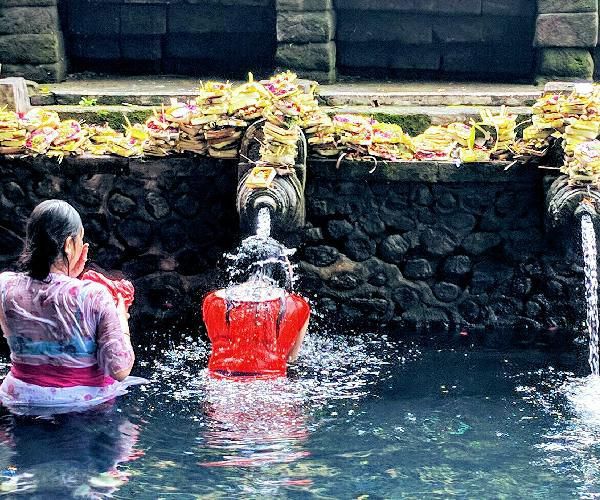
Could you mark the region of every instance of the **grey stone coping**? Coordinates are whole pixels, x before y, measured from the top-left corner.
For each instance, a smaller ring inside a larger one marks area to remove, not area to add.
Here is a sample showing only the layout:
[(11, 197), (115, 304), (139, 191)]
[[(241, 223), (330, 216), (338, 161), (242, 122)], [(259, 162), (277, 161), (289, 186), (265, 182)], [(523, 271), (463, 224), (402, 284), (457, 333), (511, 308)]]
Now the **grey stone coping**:
[(529, 182), (541, 180), (544, 175), (537, 167), (506, 161), (497, 161), (457, 164), (453, 162), (419, 161), (392, 162), (380, 161), (376, 163), (372, 161), (341, 161), (338, 169), (336, 160), (310, 159), (309, 164), (309, 177), (342, 180), (371, 179), (381, 181), (409, 182), (454, 183), (476, 182), (481, 183), (492, 182), (496, 183)]
[(194, 172), (200, 172), (208, 177), (213, 177), (227, 172), (231, 175), (237, 175), (237, 162), (203, 157), (170, 156), (166, 157), (126, 158), (115, 156), (99, 156), (83, 155), (65, 157), (60, 163), (57, 159), (44, 156), (18, 155), (0, 155), (0, 175), (6, 170), (22, 167), (55, 175), (66, 174), (92, 175), (97, 174), (114, 174), (121, 175), (138, 174), (150, 176), (154, 173), (169, 171), (176, 175), (188, 175)]
[[(311, 178), (343, 181), (348, 180), (367, 180), (401, 182), (462, 183), (495, 183), (534, 182), (540, 180), (549, 173), (534, 166), (505, 161), (498, 161), (458, 164), (451, 162), (419, 161), (392, 162), (384, 161), (354, 161), (344, 160), (338, 164), (336, 160), (312, 158), (308, 161), (308, 174)], [(197, 172), (212, 178), (223, 174), (237, 176), (237, 161), (221, 160), (203, 157), (172, 156), (160, 158), (125, 158), (110, 156), (79, 156), (65, 157), (63, 161), (43, 156), (15, 155), (0, 156), (0, 173), (14, 168), (23, 167), (53, 174), (82, 174), (111, 173), (122, 175), (133, 173), (141, 175), (150, 175), (168, 170), (174, 175), (187, 175)]]

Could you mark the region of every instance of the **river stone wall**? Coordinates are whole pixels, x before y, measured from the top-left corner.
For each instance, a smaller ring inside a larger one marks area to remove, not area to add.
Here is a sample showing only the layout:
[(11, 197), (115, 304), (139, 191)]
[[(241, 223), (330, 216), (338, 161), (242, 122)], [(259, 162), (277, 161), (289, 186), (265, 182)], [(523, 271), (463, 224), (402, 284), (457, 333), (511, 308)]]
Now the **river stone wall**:
[[(312, 161), (309, 166), (307, 190), (308, 226), (288, 236), (289, 243), (298, 246), (300, 289), (327, 319), (356, 326), (372, 327), (385, 325), (413, 329), (505, 327), (536, 330), (553, 330), (582, 324), (583, 280), (579, 261), (566, 261), (554, 247), (553, 237), (544, 235), (544, 182), (539, 170), (518, 166), (482, 164), (461, 166), (431, 163), (378, 164), (372, 174), (373, 163), (343, 163), (338, 170), (332, 161)], [(148, 161), (117, 159), (66, 159), (60, 166), (53, 159), (0, 159), (0, 268), (13, 264), (21, 245), (25, 220), (36, 202), (57, 196), (73, 203), (82, 214), (94, 261), (105, 268), (134, 280), (138, 295), (132, 318), (147, 331), (155, 324), (200, 324), (199, 307), (203, 294), (224, 282), (217, 266), (223, 253), (234, 248), (240, 237), (235, 209), (236, 164), (202, 159), (171, 158)]]

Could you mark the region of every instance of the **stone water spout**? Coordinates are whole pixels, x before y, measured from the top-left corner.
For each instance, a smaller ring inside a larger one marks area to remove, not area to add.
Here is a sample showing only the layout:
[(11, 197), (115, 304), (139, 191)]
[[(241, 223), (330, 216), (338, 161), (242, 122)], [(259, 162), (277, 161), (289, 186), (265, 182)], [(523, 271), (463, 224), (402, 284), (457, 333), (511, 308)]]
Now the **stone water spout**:
[(600, 227), (600, 190), (590, 185), (570, 185), (568, 176), (559, 176), (551, 185), (546, 194), (546, 206), (547, 226), (549, 233), (563, 248), (566, 255), (573, 257), (580, 247), (579, 234), (580, 220), (585, 214), (589, 215), (597, 231)]
[(277, 174), (268, 187), (249, 187), (247, 181), (259, 157), (259, 149), (262, 138), (262, 127), (264, 120), (259, 120), (248, 128), (241, 144), (241, 160), (238, 166), (237, 208), (240, 218), (241, 232), (252, 235), (256, 229), (257, 215), (261, 208), (268, 208), (271, 213), (272, 231), (274, 235), (280, 235), (288, 233), (304, 225), (305, 219), (305, 199), (304, 195), (306, 176), (307, 143), (302, 131), (298, 143), (298, 153), (295, 164), (289, 168), (276, 168)]

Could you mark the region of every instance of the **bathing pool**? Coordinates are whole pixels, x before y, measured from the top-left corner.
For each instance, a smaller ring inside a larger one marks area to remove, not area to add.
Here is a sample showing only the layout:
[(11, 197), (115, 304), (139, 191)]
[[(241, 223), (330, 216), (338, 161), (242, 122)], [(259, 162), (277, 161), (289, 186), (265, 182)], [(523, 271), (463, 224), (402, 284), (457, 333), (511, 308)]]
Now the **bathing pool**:
[(360, 335), (343, 336), (322, 334), (309, 337), (302, 355), (286, 381), (210, 381), (205, 372), (208, 344), (186, 337), (162, 347), (138, 348), (137, 374), (153, 379), (151, 385), (135, 388), (114, 405), (86, 414), (57, 417), (47, 420), (13, 417), (3, 412), (0, 421), (0, 495), (42, 499), (79, 498), (193, 499), (248, 498), (327, 498), (362, 499), (405, 498), (526, 498), (531, 499), (600, 498), (600, 383), (588, 375), (586, 345), (578, 343), (566, 350), (543, 348), (494, 348), (471, 344), (468, 337), (449, 343)]

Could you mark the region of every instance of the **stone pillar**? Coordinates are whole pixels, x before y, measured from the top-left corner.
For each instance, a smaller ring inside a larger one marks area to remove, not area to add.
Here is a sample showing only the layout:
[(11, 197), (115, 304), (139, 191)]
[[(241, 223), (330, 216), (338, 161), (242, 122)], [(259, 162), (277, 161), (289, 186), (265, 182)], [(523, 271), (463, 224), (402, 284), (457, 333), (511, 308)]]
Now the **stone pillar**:
[(40, 82), (52, 82), (64, 79), (66, 66), (63, 38), (60, 27), (57, 4), (57, 0), (0, 0), (0, 62), (2, 66), (2, 76), (20, 76)]
[(575, 79), (592, 80), (594, 72), (594, 61), (592, 55), (598, 42), (598, 0), (537, 0), (538, 10), (534, 45), (539, 48), (539, 56), (538, 75), (545, 79)]
[(333, 82), (336, 76), (335, 12), (333, 8), (332, 0), (277, 0), (277, 45), (276, 62), (281, 68), (295, 71), (303, 78), (313, 79), (322, 82)]

